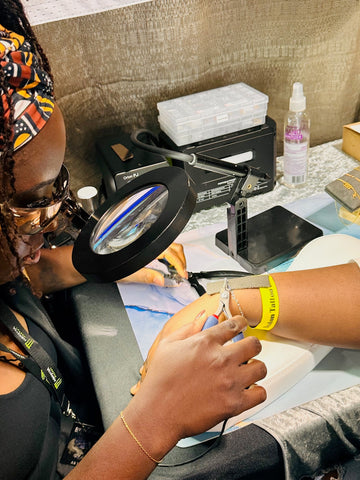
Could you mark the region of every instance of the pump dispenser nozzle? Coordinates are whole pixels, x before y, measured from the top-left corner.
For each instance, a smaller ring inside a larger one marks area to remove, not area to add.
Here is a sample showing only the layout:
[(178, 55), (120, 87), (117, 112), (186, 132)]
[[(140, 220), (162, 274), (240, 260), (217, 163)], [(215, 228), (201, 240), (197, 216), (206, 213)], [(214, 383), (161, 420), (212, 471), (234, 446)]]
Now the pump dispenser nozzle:
[(305, 110), (306, 108), (306, 98), (303, 93), (303, 87), (302, 83), (296, 81), (293, 85), (293, 90), (292, 95), (290, 99), (289, 106), (289, 110), (295, 112), (300, 112)]

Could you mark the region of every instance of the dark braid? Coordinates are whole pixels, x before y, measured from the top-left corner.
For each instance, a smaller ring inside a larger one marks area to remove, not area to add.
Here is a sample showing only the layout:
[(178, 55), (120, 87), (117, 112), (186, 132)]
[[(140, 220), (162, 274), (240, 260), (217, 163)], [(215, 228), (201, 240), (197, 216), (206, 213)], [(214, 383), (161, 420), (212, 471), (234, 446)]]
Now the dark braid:
[[(0, 169), (0, 202), (6, 203), (10, 201), (16, 192), (15, 188), (13, 136), (14, 110), (11, 96), (9, 93), (9, 85), (2, 69), (0, 69)], [(20, 0), (0, 0), (0, 24), (7, 29), (23, 36), (28, 40), (32, 47), (33, 52), (37, 54), (42, 69), (46, 71), (52, 80), (52, 76), (48, 60), (25, 14), (23, 6)], [(0, 223), (1, 233), (5, 238), (12, 254), (16, 259), (18, 274), (21, 270), (20, 259), (16, 250), (16, 226), (13, 221), (11, 214), (5, 209), (0, 209)], [(3, 251), (5, 246), (0, 243), (0, 247)]]

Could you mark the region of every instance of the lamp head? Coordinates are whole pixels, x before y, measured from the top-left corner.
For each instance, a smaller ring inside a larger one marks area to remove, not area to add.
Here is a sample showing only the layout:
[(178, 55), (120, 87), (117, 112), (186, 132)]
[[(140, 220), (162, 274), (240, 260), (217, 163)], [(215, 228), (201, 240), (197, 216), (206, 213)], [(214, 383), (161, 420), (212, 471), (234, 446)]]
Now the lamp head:
[(173, 242), (186, 225), (194, 209), (196, 201), (196, 193), (189, 178), (183, 169), (176, 167), (161, 167), (146, 173), (125, 185), (108, 198), (89, 218), (75, 242), (72, 257), (75, 268), (87, 279), (98, 282), (112, 282), (128, 276), (143, 267), (156, 258)]

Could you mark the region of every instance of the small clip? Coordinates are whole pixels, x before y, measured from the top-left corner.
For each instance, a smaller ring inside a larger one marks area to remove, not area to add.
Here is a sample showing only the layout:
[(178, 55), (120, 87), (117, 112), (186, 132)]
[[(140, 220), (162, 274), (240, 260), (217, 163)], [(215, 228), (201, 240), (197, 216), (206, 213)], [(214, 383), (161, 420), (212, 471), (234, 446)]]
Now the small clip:
[(182, 277), (180, 275), (177, 271), (175, 267), (171, 265), (169, 261), (164, 258), (160, 259), (158, 259), (158, 262), (164, 265), (169, 273), (160, 272), (163, 274), (164, 280), (164, 286), (167, 287), (173, 287), (178, 286), (186, 280)]
[[(215, 325), (219, 322), (219, 317), (223, 312), (227, 319), (232, 317), (230, 309), (230, 300), (231, 290), (228, 281), (225, 277), (223, 286), (220, 291), (219, 305), (217, 310), (214, 314), (209, 316), (206, 321), (204, 325), (202, 331)], [(238, 333), (230, 342), (236, 342), (244, 338), (243, 332)]]
[(184, 280), (178, 273), (170, 273), (168, 274), (163, 274), (164, 280), (164, 287), (174, 287), (178, 286), (185, 281)]
[(216, 316), (220, 316), (222, 312), (226, 315), (226, 318), (230, 318), (232, 315), (230, 309), (230, 287), (227, 278), (226, 279), (225, 277), (223, 286), (221, 290), (220, 291), (219, 306), (216, 312), (215, 313)]

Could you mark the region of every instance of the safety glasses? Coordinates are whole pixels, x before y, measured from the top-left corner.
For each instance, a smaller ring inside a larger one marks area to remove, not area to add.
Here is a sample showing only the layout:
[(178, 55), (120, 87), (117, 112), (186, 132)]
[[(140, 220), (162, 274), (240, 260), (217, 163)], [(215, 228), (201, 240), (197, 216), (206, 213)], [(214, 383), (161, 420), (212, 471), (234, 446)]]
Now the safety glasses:
[(9, 203), (5, 206), (4, 204), (0, 204), (1, 208), (7, 208), (12, 214), (17, 227), (17, 233), (20, 235), (34, 235), (42, 232), (52, 223), (59, 212), (62, 204), (69, 194), (69, 173), (66, 167), (62, 165), (60, 172), (53, 186), (52, 198), (47, 198), (34, 203), (27, 207), (18, 207)]

